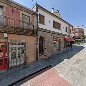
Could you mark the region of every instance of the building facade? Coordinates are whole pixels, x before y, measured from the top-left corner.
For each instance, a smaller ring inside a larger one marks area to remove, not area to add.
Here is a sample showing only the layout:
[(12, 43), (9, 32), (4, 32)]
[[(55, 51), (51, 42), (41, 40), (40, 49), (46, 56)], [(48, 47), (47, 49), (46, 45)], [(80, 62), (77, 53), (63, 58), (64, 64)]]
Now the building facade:
[(44, 8), (37, 4), (36, 7), (36, 11), (38, 15), (38, 46), (39, 44), (38, 54), (39, 58), (46, 58), (56, 53), (62, 52), (64, 49), (64, 48), (68, 47), (68, 41), (64, 41), (65, 36), (66, 37), (69, 37), (70, 35), (70, 29), (74, 28), (73, 27), (73, 26), (64, 20), (60, 17), (58, 16), (56, 12), (55, 13), (53, 8), (52, 11), (53, 12), (50, 12)]
[(60, 13), (54, 11), (54, 9), (52, 9), (52, 12), (50, 12), (44, 8), (37, 4), (36, 3), (35, 11), (27, 8), (13, 1), (7, 0), (0, 0), (0, 70), (2, 70), (18, 66), (25, 64), (27, 64), (36, 61), (37, 59), (46, 58), (57, 53), (61, 52), (66, 48), (67, 48), (70, 41), (69, 39), (68, 41), (68, 37), (70, 37), (70, 33), (73, 28), (73, 26), (64, 20), (62, 18), (60, 14)]
[[(15, 2), (8, 0), (0, 0), (0, 57), (1, 55), (0, 60), (0, 70), (6, 69), (12, 67), (18, 66), (23, 64), (27, 64), (32, 62), (36, 60), (37, 59), (36, 54), (37, 46), (36, 42), (37, 42), (37, 14), (33, 11)], [(4, 51), (5, 49), (5, 53)]]
[(78, 26), (76, 27), (74, 27), (72, 31), (73, 37), (76, 41), (76, 42), (79, 41), (83, 41), (84, 39), (84, 29), (82, 27)]

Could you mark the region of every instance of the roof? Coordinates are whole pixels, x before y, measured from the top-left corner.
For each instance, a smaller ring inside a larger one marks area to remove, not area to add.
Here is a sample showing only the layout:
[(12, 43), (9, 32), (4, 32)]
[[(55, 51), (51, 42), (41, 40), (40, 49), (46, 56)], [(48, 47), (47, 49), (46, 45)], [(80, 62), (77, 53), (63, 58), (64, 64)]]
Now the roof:
[[(18, 3), (12, 0), (5, 0), (7, 1), (0, 0), (0, 2), (7, 4), (10, 4), (11, 6), (11, 3), (18, 6), (18, 7), (15, 8), (19, 8), (21, 10), (27, 11), (28, 13), (33, 14), (35, 13), (36, 15), (36, 12), (29, 8)], [(14, 7), (15, 7), (15, 6), (14, 5)]]
[(52, 13), (38, 4), (36, 4), (36, 6), (44, 10), (49, 13), (49, 14), (54, 16), (66, 23), (73, 27), (73, 25), (72, 25), (63, 19), (59, 17), (53, 13)]

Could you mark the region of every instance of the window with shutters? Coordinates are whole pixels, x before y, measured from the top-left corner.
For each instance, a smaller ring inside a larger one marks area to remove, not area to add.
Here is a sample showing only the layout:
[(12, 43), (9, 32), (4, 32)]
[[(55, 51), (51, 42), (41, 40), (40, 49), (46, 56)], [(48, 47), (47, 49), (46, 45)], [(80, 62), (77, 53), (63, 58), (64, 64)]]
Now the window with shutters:
[(45, 16), (44, 16), (40, 14), (39, 15), (39, 23), (41, 24), (45, 24)]
[(60, 30), (61, 28), (61, 24), (55, 21), (53, 21), (53, 28), (58, 29)]

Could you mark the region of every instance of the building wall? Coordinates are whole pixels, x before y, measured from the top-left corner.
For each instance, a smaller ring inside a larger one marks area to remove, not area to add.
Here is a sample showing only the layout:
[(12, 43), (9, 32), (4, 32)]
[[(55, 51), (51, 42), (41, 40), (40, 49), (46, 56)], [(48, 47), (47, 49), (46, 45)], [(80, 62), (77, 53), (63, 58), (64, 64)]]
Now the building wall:
[(20, 10), (17, 8), (15, 8), (9, 5), (6, 5), (6, 16), (11, 19), (10, 20), (9, 22), (11, 23), (14, 22), (15, 26), (19, 26), (20, 14)]
[[(38, 8), (38, 14), (41, 14), (45, 16), (45, 24), (43, 25), (39, 23), (38, 26), (39, 26), (39, 28), (43, 28), (48, 30), (55, 31), (55, 32), (63, 33), (63, 34), (67, 34), (68, 35), (69, 32), (68, 33), (65, 31), (65, 27), (68, 27), (68, 29), (69, 29), (69, 25), (61, 20), (49, 14), (49, 13), (47, 13), (46, 11), (44, 11), (42, 9)], [(61, 30), (53, 28), (53, 20), (54, 20), (61, 24)], [(49, 23), (50, 20), (50, 23)], [(39, 19), (38, 19), (39, 20)], [(68, 31), (69, 31), (69, 30)]]
[[(37, 22), (36, 13), (24, 7), (19, 6), (18, 4), (12, 3), (8, 1), (4, 0), (5, 1), (1, 1), (0, 3), (1, 7), (2, 5), (4, 9), (2, 10), (4, 11), (3, 16), (7, 16), (5, 17), (15, 20), (15, 23), (14, 21), (10, 21), (8, 22), (11, 26), (14, 22), (16, 26), (17, 25), (21, 25), (19, 23), (19, 20), (22, 20), (22, 14), (24, 14), (28, 16), (30, 16), (30, 24), (31, 22), (33, 26), (34, 24), (34, 28), (36, 32), (37, 26)], [(37, 44), (36, 43), (37, 39), (36, 38), (36, 33), (34, 37), (34, 35), (28, 36), (24, 36), (27, 34), (23, 35), (17, 35), (16, 33), (14, 34), (7, 33), (8, 35), (8, 40), (11, 41), (9, 40), (19, 41), (24, 40), (26, 43), (26, 62), (28, 63), (32, 62), (36, 60), (36, 50)], [(4, 37), (3, 33), (0, 33), (0, 41), (4, 41)], [(8, 26), (4, 28), (8, 29), (13, 28), (13, 30), (15, 26), (13, 27), (14, 26), (10, 27), (8, 24)], [(2, 28), (0, 28), (0, 29), (4, 29)]]
[[(38, 39), (41, 37), (45, 38), (44, 39), (44, 53), (41, 55), (39, 55), (39, 58), (44, 57), (45, 59), (45, 55), (48, 57), (52, 55), (60, 52), (58, 48), (59, 48), (59, 44), (57, 43), (59, 43), (59, 39), (61, 39), (61, 49), (60, 47), (61, 51), (64, 49), (64, 37), (62, 35), (58, 35), (55, 33), (48, 32), (46, 31), (41, 30), (39, 31), (38, 32)], [(58, 40), (54, 40), (54, 36), (55, 38)]]
[(74, 33), (74, 37), (77, 38), (75, 37), (80, 37), (81, 40), (85, 39), (84, 38), (84, 29), (80, 27), (76, 27), (73, 29)]
[(30, 63), (36, 60), (36, 37), (32, 36), (19, 35), (13, 34), (8, 34), (8, 39), (10, 42), (13, 41), (25, 41), (26, 43), (26, 59), (25, 59), (27, 63)]
[[(16, 42), (18, 42), (22, 41), (26, 42), (26, 56), (25, 60), (27, 64), (32, 62), (36, 60), (36, 37), (32, 36), (19, 35), (15, 34), (8, 34), (8, 42), (13, 42), (11, 43)], [(4, 37), (4, 34), (2, 33), (0, 33), (0, 42), (2, 42), (6, 41)]]

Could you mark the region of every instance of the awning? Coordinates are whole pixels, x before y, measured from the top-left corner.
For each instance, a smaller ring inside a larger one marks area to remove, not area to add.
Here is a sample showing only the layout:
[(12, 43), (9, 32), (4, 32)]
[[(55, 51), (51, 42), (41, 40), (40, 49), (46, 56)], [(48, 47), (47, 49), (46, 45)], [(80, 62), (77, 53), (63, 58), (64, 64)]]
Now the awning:
[(71, 38), (64, 38), (64, 41), (73, 42), (74, 42), (76, 41)]
[(68, 38), (64, 38), (64, 41), (66, 41), (70, 42), (70, 39)]

